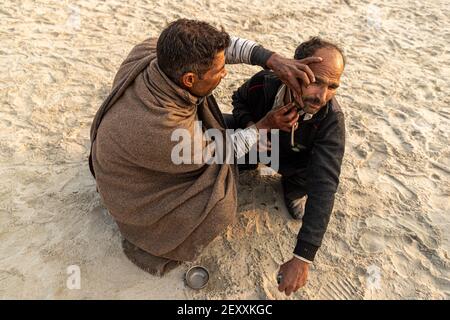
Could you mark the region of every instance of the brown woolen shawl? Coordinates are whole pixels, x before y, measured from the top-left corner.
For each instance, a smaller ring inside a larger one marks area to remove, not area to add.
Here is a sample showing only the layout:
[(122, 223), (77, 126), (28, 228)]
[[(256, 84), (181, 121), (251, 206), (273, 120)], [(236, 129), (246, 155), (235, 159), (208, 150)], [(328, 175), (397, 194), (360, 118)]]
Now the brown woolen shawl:
[(178, 128), (185, 128), (194, 136), (194, 121), (202, 119), (204, 127), (219, 129), (226, 140), (224, 120), (213, 97), (199, 99), (175, 84), (159, 69), (156, 58), (156, 39), (147, 39), (132, 50), (119, 69), (114, 81), (112, 91), (96, 114), (91, 130), (92, 160), (98, 190), (105, 205), (116, 221), (123, 236), (132, 243), (153, 255), (179, 261), (192, 261), (204, 247), (223, 231), (234, 219), (237, 207), (236, 178), (236, 166), (231, 164), (174, 164), (171, 159), (172, 148), (179, 142), (171, 140), (171, 133)]

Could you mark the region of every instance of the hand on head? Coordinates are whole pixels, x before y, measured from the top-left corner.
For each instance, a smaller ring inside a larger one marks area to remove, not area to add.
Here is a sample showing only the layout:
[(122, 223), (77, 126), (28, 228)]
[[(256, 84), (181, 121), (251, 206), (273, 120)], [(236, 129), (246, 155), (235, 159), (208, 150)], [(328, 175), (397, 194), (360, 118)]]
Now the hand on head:
[(299, 60), (286, 58), (274, 53), (267, 62), (267, 66), (290, 88), (293, 90), (295, 99), (300, 105), (303, 108), (301, 83), (307, 86), (311, 83), (315, 82), (315, 76), (308, 64), (317, 63), (322, 61), (322, 57), (309, 57)]

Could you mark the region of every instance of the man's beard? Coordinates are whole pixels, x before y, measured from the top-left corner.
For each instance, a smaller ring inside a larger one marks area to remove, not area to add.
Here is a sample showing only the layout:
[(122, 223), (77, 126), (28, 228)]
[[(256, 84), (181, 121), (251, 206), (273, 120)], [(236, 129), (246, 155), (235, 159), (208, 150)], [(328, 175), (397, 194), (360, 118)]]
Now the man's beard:
[(318, 112), (326, 103), (321, 103), (320, 99), (319, 99), (312, 97), (302, 97), (303, 102), (304, 106), (303, 111), (310, 114), (314, 114)]

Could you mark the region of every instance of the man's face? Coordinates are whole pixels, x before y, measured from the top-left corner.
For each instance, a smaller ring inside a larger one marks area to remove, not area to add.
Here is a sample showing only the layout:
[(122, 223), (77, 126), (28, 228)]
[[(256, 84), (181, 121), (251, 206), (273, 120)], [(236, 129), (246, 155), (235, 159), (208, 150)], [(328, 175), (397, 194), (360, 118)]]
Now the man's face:
[(314, 74), (316, 81), (317, 82), (311, 83), (307, 87), (302, 84), (302, 99), (305, 107), (304, 111), (311, 114), (315, 114), (331, 100), (335, 96), (336, 91), (340, 84), (340, 78), (344, 68), (344, 63), (341, 55), (335, 48), (321, 48), (316, 51), (313, 56), (323, 57), (322, 62), (310, 64), (309, 66)]
[(199, 77), (195, 77), (195, 81), (193, 82), (192, 86), (189, 90), (191, 93), (199, 97), (207, 96), (207, 95), (211, 94), (214, 89), (218, 86), (221, 81), (227, 74), (225, 67), (225, 58), (224, 51), (219, 51), (216, 55), (214, 59), (212, 67), (205, 73), (201, 79)]

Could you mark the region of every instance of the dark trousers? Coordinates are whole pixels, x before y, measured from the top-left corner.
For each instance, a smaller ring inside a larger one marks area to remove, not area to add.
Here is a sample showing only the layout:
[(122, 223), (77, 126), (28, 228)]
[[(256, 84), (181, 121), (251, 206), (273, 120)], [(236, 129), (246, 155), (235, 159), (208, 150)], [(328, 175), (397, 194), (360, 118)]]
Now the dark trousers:
[(301, 198), (307, 194), (307, 168), (300, 168), (294, 172), (290, 176), (282, 175), (282, 183), (284, 195), (286, 200), (291, 201)]

